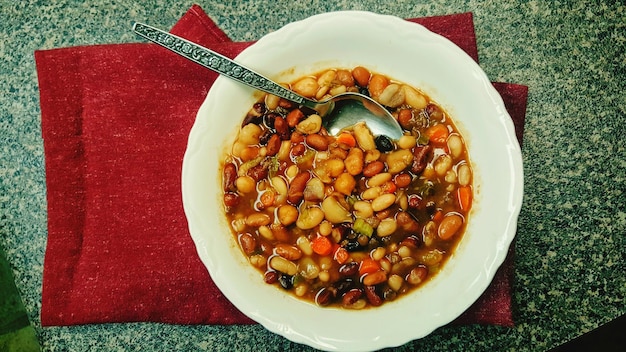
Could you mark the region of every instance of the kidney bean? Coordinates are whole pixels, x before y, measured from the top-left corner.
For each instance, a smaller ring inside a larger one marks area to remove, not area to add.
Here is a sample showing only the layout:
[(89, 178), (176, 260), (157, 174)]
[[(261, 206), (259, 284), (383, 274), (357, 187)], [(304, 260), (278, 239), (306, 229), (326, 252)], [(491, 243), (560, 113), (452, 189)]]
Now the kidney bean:
[(454, 236), (461, 227), (463, 223), (463, 218), (459, 215), (455, 214), (451, 214), (444, 217), (439, 226), (438, 230), (438, 234), (440, 238), (445, 240), (449, 239)]
[(289, 140), (291, 136), (288, 125), (284, 118), (280, 116), (276, 116), (274, 120), (274, 127), (281, 140)]
[(270, 112), (266, 114), (265, 114), (263, 118), (265, 125), (270, 129), (274, 129), (275, 118), (280, 116), (280, 114), (274, 112)]
[(342, 304), (345, 306), (349, 306), (353, 304), (361, 297), (363, 293), (360, 289), (354, 288), (352, 289), (351, 289), (342, 296)]
[(431, 119), (440, 120), (443, 118), (443, 113), (442, 109), (438, 106), (434, 104), (430, 103), (425, 109), (425, 111)]
[(367, 286), (372, 286), (386, 281), (387, 280), (387, 276), (386, 272), (382, 271), (377, 271), (366, 275), (363, 279), (363, 284)]
[(304, 142), (305, 138), (304, 137), (301, 133), (297, 131), (293, 131), (290, 137), (290, 141), (295, 144)]
[(370, 177), (374, 176), (378, 174), (384, 170), (385, 166), (383, 162), (377, 160), (370, 163), (369, 163), (364, 167), (362, 172), (365, 177)]
[(406, 130), (411, 130), (412, 126), (411, 123), (413, 118), (413, 114), (411, 109), (400, 109), (398, 113), (398, 121), (401, 126)]
[(290, 242), (291, 240), (291, 232), (286, 229), (285, 227), (286, 226), (273, 224), (270, 227), (276, 240), (280, 242)]
[(294, 127), (305, 117), (304, 113), (299, 109), (296, 109), (292, 110), (287, 114), (286, 119), (288, 126), (293, 128)]
[(252, 235), (248, 233), (244, 233), (239, 236), (239, 243), (243, 251), (248, 255), (252, 254), (256, 249), (257, 244), (256, 240)]
[(423, 171), (427, 165), (429, 155), (432, 149), (430, 145), (424, 146), (415, 146), (413, 153), (414, 157), (413, 162), (411, 167), (411, 171), (415, 174), (419, 175)]
[(295, 205), (299, 204), (303, 197), (303, 192), (306, 186), (306, 184), (310, 178), (310, 174), (307, 172), (302, 172), (295, 176), (291, 182), (289, 186), (288, 195), (288, 201)]
[(405, 246), (411, 248), (417, 248), (421, 246), (422, 242), (422, 240), (416, 235), (414, 234), (407, 237), (400, 242), (400, 246)]
[(356, 275), (358, 272), (359, 264), (356, 262), (351, 262), (344, 264), (338, 269), (339, 273), (342, 277), (348, 277)]
[(268, 173), (268, 171), (267, 167), (262, 164), (260, 164), (253, 167), (248, 170), (247, 175), (254, 179), (257, 182), (267, 177)]
[(368, 85), (370, 78), (370, 71), (365, 68), (361, 66), (357, 66), (351, 72), (354, 78), (357, 82), (360, 87), (365, 87)]
[(315, 297), (315, 303), (321, 306), (325, 306), (331, 303), (334, 298), (334, 294), (333, 291), (327, 288), (322, 288), (322, 289), (318, 291)]
[(238, 205), (239, 201), (239, 195), (236, 193), (229, 192), (224, 194), (224, 202), (225, 206), (229, 207), (233, 207)]
[(402, 188), (406, 187), (411, 183), (412, 179), (411, 175), (407, 173), (400, 173), (395, 176), (393, 180), (397, 188)]
[(278, 255), (284, 258), (292, 261), (296, 261), (302, 257), (302, 253), (300, 249), (292, 245), (287, 244), (283, 243), (280, 243), (276, 245), (275, 250)]
[(280, 149), (281, 144), (281, 140), (279, 136), (277, 134), (273, 134), (269, 139), (267, 143), (267, 155), (269, 156), (273, 156), (277, 154)]
[(236, 191), (235, 182), (237, 178), (237, 171), (236, 166), (232, 163), (228, 163), (224, 165), (223, 174), (223, 186), (225, 191)]
[(268, 284), (273, 284), (277, 282), (278, 280), (278, 273), (275, 271), (266, 271), (264, 275), (264, 282)]
[(257, 228), (261, 226), (264, 226), (270, 224), (272, 219), (271, 218), (268, 214), (259, 212), (257, 213), (253, 213), (248, 215), (245, 220), (246, 225)]
[(324, 151), (328, 149), (328, 141), (325, 137), (321, 135), (316, 133), (317, 134), (311, 134), (307, 135), (305, 139), (308, 146), (318, 151)]
[(292, 148), (291, 152), (292, 156), (299, 156), (303, 155), (306, 150), (306, 146), (303, 144), (296, 144), (292, 146)]
[(382, 298), (380, 297), (376, 291), (376, 287), (374, 286), (365, 286), (365, 293), (367, 298), (369, 302), (372, 306), (380, 306), (383, 302)]
[(428, 268), (423, 265), (419, 265), (414, 268), (407, 274), (406, 281), (409, 283), (413, 285), (417, 285), (421, 283), (425, 280), (428, 275)]
[(370, 79), (368, 88), (370, 93), (370, 96), (376, 99), (389, 84), (389, 79), (385, 76), (378, 74), (373, 74)]

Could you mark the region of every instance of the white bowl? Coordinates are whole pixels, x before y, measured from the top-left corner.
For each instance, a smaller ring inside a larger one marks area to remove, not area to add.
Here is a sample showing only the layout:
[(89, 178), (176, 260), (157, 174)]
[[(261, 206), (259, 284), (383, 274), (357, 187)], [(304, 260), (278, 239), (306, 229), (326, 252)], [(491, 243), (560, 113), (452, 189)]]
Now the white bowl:
[(235, 60), (275, 80), (286, 81), (330, 67), (353, 67), (359, 65), (422, 89), (449, 112), (466, 140), (474, 173), (475, 197), (465, 235), (451, 258), (437, 275), (425, 285), (407, 296), (379, 307), (357, 311), (319, 307), (295, 298), (272, 285), (265, 284), (261, 274), (248, 263), (230, 231), (223, 210), (220, 164), (234, 141), (243, 117), (258, 97), (254, 90), (224, 77), (218, 78), (200, 109), (191, 132), (183, 164), (182, 183), (183, 201), (191, 235), (201, 258), (216, 285), (239, 310), (268, 329), (293, 341), (324, 350), (372, 350), (400, 345), (427, 335), (435, 329), (452, 321), (468, 308), (486, 289), (505, 257), (516, 230), (516, 223), (522, 200), (523, 176), (520, 147), (515, 137), (513, 124), (500, 97), (481, 68), (465, 53), (451, 42), (419, 25), (394, 17), (364, 12), (348, 11), (322, 14), (290, 24), (264, 37), (241, 53)]

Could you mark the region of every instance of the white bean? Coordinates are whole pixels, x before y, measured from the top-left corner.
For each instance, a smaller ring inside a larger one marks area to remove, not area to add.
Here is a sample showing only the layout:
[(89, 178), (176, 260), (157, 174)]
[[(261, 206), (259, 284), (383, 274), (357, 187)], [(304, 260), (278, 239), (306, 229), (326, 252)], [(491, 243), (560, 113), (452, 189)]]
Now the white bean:
[(388, 194), (383, 194), (379, 196), (372, 201), (372, 209), (376, 212), (381, 211), (386, 209), (394, 203), (395, 203), (396, 198), (395, 194), (386, 193)]
[(434, 167), (435, 173), (439, 176), (444, 176), (447, 172), (452, 166), (452, 158), (447, 154), (443, 154), (439, 156), (438, 156), (436, 160), (434, 162)]
[(363, 123), (357, 123), (354, 127), (354, 135), (359, 147), (365, 151), (372, 150), (376, 149), (376, 145), (372, 134), (368, 127)]
[(466, 164), (462, 164), (458, 167), (457, 172), (459, 185), (463, 186), (467, 186), (470, 184), (471, 180), (471, 171), (470, 167)]
[(392, 234), (396, 231), (397, 227), (397, 223), (395, 219), (387, 218), (382, 220), (379, 224), (377, 228), (377, 234), (379, 237), (383, 237), (388, 236)]
[(456, 134), (453, 134), (449, 136), (447, 143), (450, 153), (455, 159), (460, 157), (463, 151), (463, 143), (460, 136)]
[(390, 173), (386, 172), (382, 173), (380, 173), (371, 177), (367, 182), (368, 187), (373, 187), (380, 186), (387, 182), (391, 180), (392, 176)]
[(284, 273), (288, 275), (295, 275), (297, 272), (297, 265), (291, 261), (284, 258), (276, 255), (277, 256), (272, 256), (269, 262), (270, 266), (275, 270)]

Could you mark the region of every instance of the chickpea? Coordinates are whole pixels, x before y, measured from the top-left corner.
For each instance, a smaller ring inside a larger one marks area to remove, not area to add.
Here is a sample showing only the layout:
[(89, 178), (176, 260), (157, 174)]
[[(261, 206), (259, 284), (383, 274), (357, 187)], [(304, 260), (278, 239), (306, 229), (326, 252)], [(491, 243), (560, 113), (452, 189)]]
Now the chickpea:
[(271, 110), (275, 110), (279, 105), (280, 99), (278, 96), (271, 94), (267, 94), (264, 99), (267, 109)]
[(249, 176), (240, 176), (236, 179), (235, 183), (237, 190), (243, 193), (248, 193), (253, 192), (256, 188), (256, 182)]
[(262, 131), (259, 126), (251, 123), (244, 126), (240, 131), (238, 138), (239, 142), (245, 145), (251, 145), (258, 144)]
[(356, 201), (353, 205), (354, 213), (356, 217), (365, 219), (373, 216), (373, 210), (371, 206), (370, 202), (364, 201)]
[(280, 223), (286, 226), (293, 224), (297, 220), (298, 216), (298, 211), (296, 207), (292, 205), (287, 204), (279, 207), (277, 211), (277, 216)]
[(356, 182), (354, 178), (351, 174), (347, 173), (343, 173), (337, 177), (334, 184), (334, 187), (336, 191), (345, 195), (350, 195), (353, 191), (356, 186)]
[(364, 163), (364, 156), (363, 151), (359, 148), (355, 147), (350, 150), (344, 162), (345, 170), (350, 174), (354, 176), (359, 174), (362, 172)]
[(409, 149), (413, 148), (416, 144), (416, 140), (415, 136), (407, 135), (403, 135), (398, 141), (397, 143), (400, 148), (405, 149)]

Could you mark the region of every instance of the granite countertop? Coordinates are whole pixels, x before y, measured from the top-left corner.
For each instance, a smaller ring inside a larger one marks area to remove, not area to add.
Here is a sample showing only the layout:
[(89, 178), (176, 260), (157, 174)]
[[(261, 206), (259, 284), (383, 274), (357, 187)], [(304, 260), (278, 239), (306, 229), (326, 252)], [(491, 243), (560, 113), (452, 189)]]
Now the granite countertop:
[[(515, 245), (514, 328), (472, 325), (442, 327), (426, 338), (404, 345), (400, 350), (450, 351), (455, 350), (549, 350), (626, 313), (626, 290), (625, 259), (626, 239), (626, 152), (625, 141), (626, 110), (626, 6), (622, 2), (561, 1), (559, 6), (540, 1), (376, 1), (292, 1), (236, 0), (198, 2), (234, 41), (253, 40), (292, 21), (325, 11), (354, 9), (412, 18), (473, 11), (481, 65), (491, 80), (529, 85), (529, 95), (523, 149), (525, 195)], [(40, 318), (42, 278), (47, 224), (45, 174), (37, 79), (33, 51), (68, 46), (140, 41), (128, 30), (133, 20), (140, 20), (169, 29), (193, 3), (181, 1), (120, 2), (67, 0), (56, 2), (22, 1), (0, 1), (0, 78), (3, 92), (0, 97), (0, 243), (4, 248), (29, 316), (44, 351), (202, 350), (206, 351), (265, 350), (280, 351), (305, 349), (257, 326), (184, 326), (146, 323), (93, 325), (41, 328)]]

